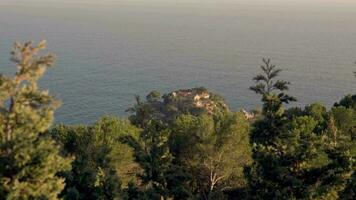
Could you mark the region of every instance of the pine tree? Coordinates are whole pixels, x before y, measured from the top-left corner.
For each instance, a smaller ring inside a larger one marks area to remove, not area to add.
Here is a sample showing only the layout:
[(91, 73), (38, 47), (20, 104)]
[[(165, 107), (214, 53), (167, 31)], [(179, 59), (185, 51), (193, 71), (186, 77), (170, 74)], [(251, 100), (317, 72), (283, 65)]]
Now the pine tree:
[(187, 172), (189, 179), (186, 183), (186, 188), (189, 189), (190, 193), (200, 199), (225, 199), (227, 191), (245, 186), (245, 180), (243, 176), (243, 167), (251, 163), (251, 149), (249, 143), (249, 139), (248, 135), (250, 126), (243, 113), (229, 113), (217, 120), (212, 116), (205, 114), (199, 116), (189, 115), (182, 115), (177, 118), (171, 129), (170, 146), (171, 151), (174, 157), (174, 164)]
[(319, 197), (323, 197), (325, 199), (355, 199), (355, 193), (353, 187), (355, 179), (355, 175), (356, 165), (356, 148), (355, 137), (356, 113), (353, 109), (340, 106), (338, 107), (334, 107), (329, 113), (329, 118), (327, 122), (327, 127), (323, 135), (322, 140), (323, 148), (328, 158), (328, 163), (324, 166), (320, 168), (318, 173), (320, 182), (315, 194)]
[(63, 145), (65, 154), (74, 155), (75, 159), (72, 164), (72, 170), (61, 174), (65, 179), (66, 183), (66, 187), (60, 196), (67, 200), (85, 200), (107, 200), (118, 199), (120, 194), (120, 180), (117, 172), (114, 167), (111, 156), (113, 145), (115, 141), (111, 134), (103, 133), (97, 133), (92, 127), (80, 126), (64, 126), (62, 125), (51, 130), (51, 134), (55, 137), (57, 141)]
[(273, 80), (278, 76), (282, 69), (276, 69), (275, 65), (271, 64), (270, 59), (263, 59), (263, 63), (265, 63), (261, 67), (263, 74), (259, 74), (252, 79), (257, 82), (256, 86), (250, 87), (251, 90), (258, 94), (262, 96), (263, 107), (262, 112), (264, 119), (260, 121), (254, 132), (252, 136), (253, 141), (260, 143), (268, 144), (274, 141), (274, 137), (280, 134), (281, 130), (281, 126), (283, 126), (284, 115), (284, 111), (283, 104), (287, 104), (296, 100), (295, 98), (284, 93), (288, 89), (289, 82), (282, 80)]
[(87, 200), (96, 199), (121, 199), (124, 190), (128, 185), (129, 182), (137, 180), (133, 174), (141, 170), (133, 158), (133, 149), (126, 144), (122, 144), (119, 140), (122, 136), (128, 135), (137, 138), (140, 130), (129, 123), (130, 121), (111, 116), (104, 116), (92, 125), (73, 125), (69, 126), (61, 125), (51, 129), (50, 133), (63, 147), (63, 153), (76, 156), (72, 164), (72, 170), (62, 174), (66, 179), (66, 188), (60, 195), (65, 199), (83, 199)]
[[(251, 134), (251, 141), (253, 145), (253, 156), (254, 162), (252, 166), (246, 170), (249, 181), (251, 191), (248, 197), (252, 199), (292, 199), (294, 195), (293, 186), (300, 184), (292, 173), (290, 166), (294, 165), (293, 158), (288, 159), (287, 156), (293, 155), (294, 148), (288, 150), (288, 146), (287, 141), (292, 142), (288, 145), (298, 145), (293, 142), (293, 135), (299, 132), (298, 128), (299, 124), (303, 124), (310, 119), (301, 119), (295, 121), (290, 129), (295, 130), (290, 133), (286, 132), (286, 124), (287, 120), (284, 111), (283, 105), (296, 100), (295, 98), (288, 95), (283, 92), (287, 90), (290, 83), (282, 80), (274, 80), (282, 70), (276, 68), (276, 66), (271, 64), (269, 59), (263, 59), (264, 65), (261, 66), (263, 73), (258, 75), (253, 79), (257, 84), (249, 89), (262, 96), (263, 108), (262, 112), (263, 118), (255, 122), (254, 129)], [(313, 124), (304, 126), (309, 132), (312, 128)]]
[[(171, 195), (168, 183), (168, 179), (171, 173), (171, 168), (172, 156), (169, 150), (168, 141), (169, 136), (170, 132), (160, 121), (155, 120), (151, 120), (145, 124), (145, 129), (141, 133), (139, 139), (137, 139), (131, 136), (122, 137), (122, 141), (130, 146), (134, 149), (134, 155), (136, 162), (140, 165), (143, 170), (143, 173), (139, 175), (143, 185), (143, 189), (136, 192), (141, 193), (139, 199), (168, 199)], [(131, 190), (134, 188), (131, 184)]]
[(47, 55), (43, 56), (39, 55), (41, 49), (45, 48), (45, 42), (41, 42), (36, 47), (29, 42), (24, 44), (19, 43), (15, 43), (12, 53), (12, 61), (17, 65), (17, 70), (16, 75), (12, 78), (1, 75), (0, 78), (0, 199), (57, 199), (57, 197), (64, 187), (64, 180), (58, 177), (57, 173), (61, 171), (70, 169), (70, 165), (71, 159), (62, 157), (58, 154), (60, 150), (53, 140), (46, 136), (44, 133), (52, 124), (54, 116), (54, 112), (58, 106), (58, 102), (51, 97), (47, 91), (43, 91), (39, 89), (37, 82), (47, 69), (53, 65), (54, 59), (53, 55)]

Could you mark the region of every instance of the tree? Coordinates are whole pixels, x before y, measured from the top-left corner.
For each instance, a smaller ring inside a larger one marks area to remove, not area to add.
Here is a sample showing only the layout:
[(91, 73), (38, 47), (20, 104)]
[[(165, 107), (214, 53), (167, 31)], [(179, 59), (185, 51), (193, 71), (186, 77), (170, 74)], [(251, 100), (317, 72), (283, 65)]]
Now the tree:
[(336, 107), (342, 106), (347, 108), (351, 108), (355, 110), (356, 110), (356, 95), (347, 95), (339, 102), (334, 104), (335, 108)]
[(352, 140), (349, 132), (342, 130), (335, 119), (335, 117), (331, 111), (328, 118), (327, 127), (322, 135), (321, 140), (321, 147), (323, 151), (327, 156), (327, 162), (323, 165), (317, 167), (310, 170), (309, 176), (314, 178), (315, 182), (315, 186), (311, 192), (310, 190), (310, 196), (316, 199), (339, 199), (342, 192), (347, 187), (347, 183), (351, 178), (352, 174), (355, 170), (355, 158), (352, 154), (352, 148), (354, 148), (354, 144), (352, 144)]
[[(170, 192), (169, 187), (168, 178), (170, 173), (172, 158), (172, 156), (169, 150), (168, 141), (169, 136), (170, 132), (160, 121), (155, 120), (151, 120), (145, 124), (145, 129), (143, 129), (138, 139), (131, 136), (126, 136), (122, 138), (122, 141), (130, 146), (134, 149), (134, 157), (136, 162), (140, 165), (144, 173), (138, 174), (142, 182), (143, 186), (140, 192), (137, 188), (136, 192), (140, 198), (138, 199), (163, 199), (165, 200), (172, 196)], [(132, 185), (131, 189), (134, 187)]]
[(330, 142), (325, 142), (325, 144), (329, 144), (327, 147), (327, 152), (330, 159), (330, 163), (327, 167), (326, 173), (323, 172), (324, 175), (329, 174), (328, 181), (332, 180), (336, 182), (335, 186), (332, 188), (327, 188), (328, 192), (335, 196), (337, 196), (343, 199), (354, 199), (356, 196), (355, 189), (354, 184), (355, 186), (356, 156), (356, 110), (352, 107), (337, 106), (331, 109), (330, 114), (329, 125), (327, 133), (328, 133)]
[(242, 187), (246, 184), (243, 175), (243, 168), (250, 163), (251, 159), (248, 133), (250, 128), (249, 123), (242, 113), (229, 113), (222, 117), (217, 119), (210, 115), (203, 114), (199, 116), (187, 115), (182, 115), (178, 117), (176, 121), (172, 126), (172, 131), (170, 139), (170, 148), (174, 158), (173, 162), (189, 174), (190, 179), (187, 186), (190, 190), (190, 193), (200, 199), (220, 199), (226, 197), (227, 192), (236, 188)]
[(270, 63), (270, 59), (263, 59), (263, 63), (265, 63), (261, 67), (263, 74), (259, 74), (252, 79), (258, 83), (254, 86), (250, 87), (251, 90), (258, 94), (262, 96), (263, 107), (262, 112), (264, 119), (258, 122), (257, 121), (256, 130), (252, 134), (252, 141), (259, 143), (263, 143), (267, 144), (273, 141), (275, 136), (276, 136), (282, 131), (280, 126), (283, 126), (284, 115), (284, 111), (283, 104), (287, 104), (296, 100), (295, 98), (284, 93), (288, 89), (289, 82), (282, 80), (273, 80), (278, 76), (282, 69), (276, 69), (276, 66)]
[(52, 125), (54, 112), (58, 106), (58, 102), (51, 97), (48, 92), (40, 90), (38, 86), (37, 81), (54, 62), (54, 55), (39, 55), (40, 51), (46, 47), (44, 40), (35, 47), (30, 42), (23, 44), (19, 43), (15, 43), (12, 53), (12, 60), (17, 66), (16, 76), (12, 78), (1, 75), (0, 78), (0, 199), (55, 199), (65, 186), (64, 179), (57, 176), (58, 173), (70, 169), (71, 159), (60, 156), (60, 149), (51, 138), (46, 136), (44, 132)]
[[(312, 133), (313, 129), (316, 124), (313, 120), (303, 117), (295, 119), (288, 125), (286, 116), (282, 105), (297, 100), (294, 98), (284, 93), (288, 88), (289, 82), (281, 80), (274, 80), (282, 70), (276, 68), (276, 66), (271, 64), (269, 59), (263, 59), (264, 65), (260, 66), (264, 74), (258, 74), (254, 79), (257, 84), (250, 89), (262, 96), (263, 108), (262, 112), (263, 118), (255, 122), (253, 130), (251, 134), (251, 141), (253, 145), (253, 156), (254, 162), (252, 166), (246, 169), (247, 176), (249, 180), (250, 190), (249, 198), (254, 199), (292, 199), (297, 197), (296, 193), (301, 191), (299, 189), (295, 190), (291, 188), (302, 187), (302, 182), (298, 179), (297, 174), (302, 170), (300, 164), (304, 162), (303, 158), (307, 156), (307, 159), (311, 159), (314, 155), (307, 155), (299, 147), (304, 145), (306, 149), (312, 146), (307, 139), (314, 137)], [(294, 169), (298, 173), (293, 173)]]
[(123, 192), (119, 189), (127, 187), (130, 181), (135, 181), (133, 174), (136, 174), (140, 169), (133, 159), (133, 151), (128, 145), (120, 143), (120, 138), (126, 135), (138, 138), (138, 129), (125, 120), (107, 116), (102, 118), (92, 125), (86, 126), (66, 126), (62, 125), (54, 128), (50, 131), (51, 135), (63, 146), (63, 153), (67, 155), (72, 155), (76, 157), (72, 165), (72, 170), (62, 174), (66, 179), (66, 189), (61, 195), (66, 199), (120, 199)]

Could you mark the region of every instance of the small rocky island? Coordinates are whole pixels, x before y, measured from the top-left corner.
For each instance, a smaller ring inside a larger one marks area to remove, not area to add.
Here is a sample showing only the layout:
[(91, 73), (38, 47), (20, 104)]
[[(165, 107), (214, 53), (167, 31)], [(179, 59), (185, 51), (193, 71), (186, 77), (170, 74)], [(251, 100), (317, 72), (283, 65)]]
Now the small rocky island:
[[(145, 119), (137, 119), (137, 116), (147, 116), (144, 118), (155, 119), (170, 123), (174, 119), (178, 116), (184, 114), (198, 115), (205, 114), (216, 116), (221, 116), (231, 111), (222, 97), (209, 91), (203, 87), (197, 87), (199, 88), (184, 89), (178, 90), (162, 95), (157, 91), (153, 91), (149, 93), (146, 97), (145, 101), (141, 100), (140, 96), (136, 96), (136, 105), (126, 110), (131, 113), (137, 113), (130, 116), (130, 120), (137, 121), (141, 121)], [(241, 109), (246, 118), (250, 120), (254, 118), (254, 114)]]

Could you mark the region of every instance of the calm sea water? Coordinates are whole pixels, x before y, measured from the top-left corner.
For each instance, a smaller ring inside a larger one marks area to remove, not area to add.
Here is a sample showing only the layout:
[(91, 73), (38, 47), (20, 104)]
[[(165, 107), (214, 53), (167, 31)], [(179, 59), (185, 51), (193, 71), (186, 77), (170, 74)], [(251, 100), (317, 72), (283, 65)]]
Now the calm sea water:
[(281, 77), (292, 82), (290, 93), (297, 97), (299, 102), (293, 105), (307, 104), (318, 101), (329, 106), (346, 94), (356, 92), (355, 88), (356, 80), (351, 73), (356, 70), (356, 37), (356, 2), (352, 0), (302, 0), (298, 1), (254, 0), (165, 0), (124, 0), (120, 1), (68, 0), (0, 0), (0, 73), (10, 74), (14, 72), (14, 68), (8, 60), (8, 53), (13, 41), (21, 41), (46, 39), (49, 44), (49, 51), (57, 55), (57, 63), (55, 68), (51, 69), (41, 81), (41, 86), (48, 89), (64, 103), (56, 115), (57, 122), (72, 123), (89, 123), (106, 114), (126, 115), (124, 110), (134, 103), (134, 95), (138, 94), (143, 96), (152, 90), (159, 90), (163, 92), (184, 88), (203, 86), (225, 97), (232, 109), (237, 110), (242, 108), (249, 109), (260, 106), (259, 97), (247, 89), (254, 83), (250, 79), (258, 72), (262, 57), (269, 57), (284, 70)]

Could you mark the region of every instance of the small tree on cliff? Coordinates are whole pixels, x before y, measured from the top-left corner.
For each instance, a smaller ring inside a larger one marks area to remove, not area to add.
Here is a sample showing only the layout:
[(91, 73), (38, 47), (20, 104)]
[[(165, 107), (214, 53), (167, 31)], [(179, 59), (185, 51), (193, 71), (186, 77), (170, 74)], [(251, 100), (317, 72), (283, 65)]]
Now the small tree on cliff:
[(53, 140), (43, 134), (51, 125), (54, 117), (54, 112), (58, 106), (58, 102), (53, 99), (47, 91), (43, 91), (38, 88), (37, 82), (47, 69), (53, 65), (54, 57), (51, 55), (42, 56), (38, 55), (39, 51), (45, 48), (45, 42), (40, 42), (38, 46), (34, 46), (30, 43), (21, 44), (15, 43), (12, 53), (12, 60), (17, 66), (16, 76), (12, 78), (0, 75), (0, 199), (57, 199), (57, 197), (64, 187), (64, 180), (55, 175), (60, 171), (69, 169), (71, 160), (60, 156), (58, 147)]

